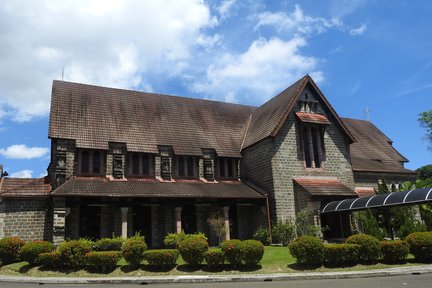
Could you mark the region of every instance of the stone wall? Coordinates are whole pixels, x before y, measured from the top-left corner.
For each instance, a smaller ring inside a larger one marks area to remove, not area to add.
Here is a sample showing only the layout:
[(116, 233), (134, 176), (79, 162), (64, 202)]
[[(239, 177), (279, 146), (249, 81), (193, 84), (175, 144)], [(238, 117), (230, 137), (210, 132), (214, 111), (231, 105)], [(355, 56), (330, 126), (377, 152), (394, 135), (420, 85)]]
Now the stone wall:
[(395, 184), (397, 188), (401, 184), (406, 181), (415, 181), (415, 174), (411, 175), (409, 174), (383, 173), (376, 172), (374, 173), (358, 172), (354, 172), (354, 177), (355, 187), (373, 188), (378, 189), (378, 184), (381, 179), (384, 179), (390, 189), (392, 184)]

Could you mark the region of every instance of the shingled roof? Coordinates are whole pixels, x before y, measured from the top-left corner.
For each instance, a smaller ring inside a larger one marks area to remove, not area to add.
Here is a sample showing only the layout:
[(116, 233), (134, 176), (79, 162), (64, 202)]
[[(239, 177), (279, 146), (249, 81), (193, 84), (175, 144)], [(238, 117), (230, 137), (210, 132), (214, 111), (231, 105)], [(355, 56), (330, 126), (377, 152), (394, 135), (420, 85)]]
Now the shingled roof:
[(403, 163), (409, 161), (392, 146), (392, 140), (390, 139), (372, 123), (368, 121), (346, 118), (342, 118), (342, 120), (354, 136), (356, 140), (356, 142), (350, 145), (350, 151), (352, 162), (353, 171), (381, 172), (398, 173), (416, 173), (403, 167)]
[(46, 197), (51, 191), (51, 185), (47, 183), (46, 177), (40, 178), (2, 178), (0, 181), (0, 198), (16, 198), (39, 197)]
[(213, 148), (219, 156), (234, 157), (241, 157), (240, 149), (249, 116), (255, 107), (211, 101), (117, 89), (59, 81), (53, 82), (49, 131), (49, 138), (75, 139), (77, 147), (96, 149), (108, 149), (108, 142), (117, 142), (126, 143), (128, 151), (158, 153), (157, 145), (168, 145), (173, 147), (175, 153), (179, 155), (201, 155), (201, 148)]

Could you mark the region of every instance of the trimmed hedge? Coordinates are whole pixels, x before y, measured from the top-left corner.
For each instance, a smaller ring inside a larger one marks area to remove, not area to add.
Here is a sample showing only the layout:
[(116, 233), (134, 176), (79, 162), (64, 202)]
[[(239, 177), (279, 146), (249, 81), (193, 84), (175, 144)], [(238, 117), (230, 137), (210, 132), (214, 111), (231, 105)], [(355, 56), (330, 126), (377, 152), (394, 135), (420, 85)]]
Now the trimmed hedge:
[(353, 235), (347, 238), (346, 241), (347, 244), (356, 244), (360, 245), (359, 256), (359, 261), (366, 264), (370, 264), (378, 262), (380, 255), (380, 250), (379, 241), (376, 237), (364, 234), (359, 234), (357, 235)]
[(93, 247), (95, 251), (121, 251), (123, 243), (125, 242), (125, 239), (120, 237), (117, 237), (113, 238), (103, 238), (95, 242)]
[(387, 263), (400, 263), (405, 262), (409, 252), (409, 246), (407, 242), (405, 241), (380, 241), (379, 244), (383, 261)]
[(123, 256), (130, 266), (134, 267), (138, 267), (143, 259), (143, 254), (146, 249), (147, 251), (147, 246), (145, 242), (143, 237), (133, 237), (129, 239), (128, 239), (123, 243), (122, 248), (122, 254)]
[(40, 264), (39, 261), (39, 254), (49, 252), (51, 252), (55, 250), (55, 246), (50, 242), (46, 241), (34, 241), (32, 242), (28, 242), (22, 246), (21, 250), (20, 251), (20, 256), (21, 260), (26, 261), (31, 265), (35, 265)]
[(85, 257), (87, 265), (90, 269), (102, 272), (105, 272), (114, 270), (117, 264), (117, 263), (121, 257), (121, 252), (117, 251), (97, 251), (93, 252), (89, 252), (85, 254)]
[(322, 242), (319, 238), (312, 236), (301, 236), (292, 241), (289, 245), (289, 249), (293, 257), (295, 257), (300, 265), (311, 266), (319, 266), (322, 264), (324, 252), (324, 246)]
[(221, 243), (220, 242), (220, 247), (224, 254), (226, 259), (230, 264), (231, 266), (236, 267), (240, 265), (238, 264), (241, 264), (240, 252), (238, 248), (238, 244), (242, 241), (237, 239), (233, 239), (231, 240), (225, 241)]
[(0, 259), (3, 265), (12, 263), (17, 262), (20, 260), (20, 253), (19, 253), (22, 246), (24, 246), (25, 243), (26, 242), (18, 237), (8, 237), (0, 239)]
[(203, 255), (208, 267), (213, 268), (217, 268), (223, 265), (225, 260), (225, 256), (223, 251), (219, 248), (212, 248), (205, 252), (204, 253)]
[(62, 267), (63, 265), (63, 261), (60, 252), (56, 251), (52, 252), (48, 252), (39, 254), (38, 258), (38, 262), (43, 266), (47, 268), (52, 268), (56, 269)]
[(324, 256), (323, 261), (326, 266), (334, 267), (338, 267), (355, 264), (359, 261), (359, 255), (360, 245), (354, 244), (324, 244)]
[(85, 256), (88, 252), (92, 251), (93, 242), (89, 240), (85, 239), (80, 239), (78, 240), (72, 240), (64, 242), (60, 244), (59, 249), (60, 254), (65, 266), (69, 266), (73, 268), (83, 268), (86, 264), (85, 260), (86, 260)]
[(200, 237), (207, 241), (208, 239), (205, 235), (205, 234), (201, 232), (197, 232), (193, 234), (186, 234), (183, 230), (179, 233), (168, 233), (164, 238), (164, 245), (169, 248), (177, 249), (179, 244), (184, 240), (185, 240), (191, 237)]
[(410, 251), (415, 257), (415, 259), (428, 261), (432, 260), (432, 232), (414, 232), (407, 236), (406, 239), (410, 247)]
[(190, 237), (182, 241), (179, 245), (178, 249), (184, 261), (188, 264), (192, 266), (196, 266), (200, 264), (203, 260), (203, 253), (208, 250), (209, 246), (207, 241), (201, 237), (197, 236), (193, 237)]
[(148, 250), (143, 253), (144, 260), (146, 260), (149, 266), (153, 267), (154, 268), (165, 268), (175, 266), (179, 256), (179, 254), (178, 250), (174, 249), (161, 249), (157, 250)]
[(237, 248), (239, 249), (240, 258), (242, 263), (243, 264), (248, 267), (253, 267), (258, 265), (262, 258), (264, 254), (264, 246), (261, 242), (254, 240), (244, 240), (237, 244)]

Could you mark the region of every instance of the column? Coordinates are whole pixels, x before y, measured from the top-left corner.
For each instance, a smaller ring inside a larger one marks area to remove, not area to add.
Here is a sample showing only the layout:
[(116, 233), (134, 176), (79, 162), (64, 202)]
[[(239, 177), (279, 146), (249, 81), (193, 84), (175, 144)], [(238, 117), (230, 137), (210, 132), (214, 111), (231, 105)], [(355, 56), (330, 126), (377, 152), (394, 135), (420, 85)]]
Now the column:
[(121, 220), (122, 218), (121, 227), (122, 238), (127, 238), (128, 223), (127, 219), (128, 217), (128, 213), (129, 207), (121, 207)]
[(230, 231), (229, 214), (229, 206), (224, 206), (223, 208), (222, 206), (224, 220), (225, 222), (225, 229), (226, 233), (225, 236), (225, 240), (230, 240)]
[(180, 233), (182, 229), (181, 217), (182, 207), (176, 207), (175, 210), (176, 229), (176, 233)]

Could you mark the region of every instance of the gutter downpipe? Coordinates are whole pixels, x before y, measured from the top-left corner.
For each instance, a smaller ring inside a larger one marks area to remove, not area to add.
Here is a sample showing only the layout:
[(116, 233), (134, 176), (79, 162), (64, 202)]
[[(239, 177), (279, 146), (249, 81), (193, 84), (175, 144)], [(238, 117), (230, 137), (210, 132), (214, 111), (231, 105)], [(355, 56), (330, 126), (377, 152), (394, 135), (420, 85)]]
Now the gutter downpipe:
[(265, 195), (266, 199), (266, 203), (267, 215), (268, 226), (269, 232), (270, 243), (272, 243), (272, 230), (271, 223), (270, 210), (269, 205), (268, 194)]

